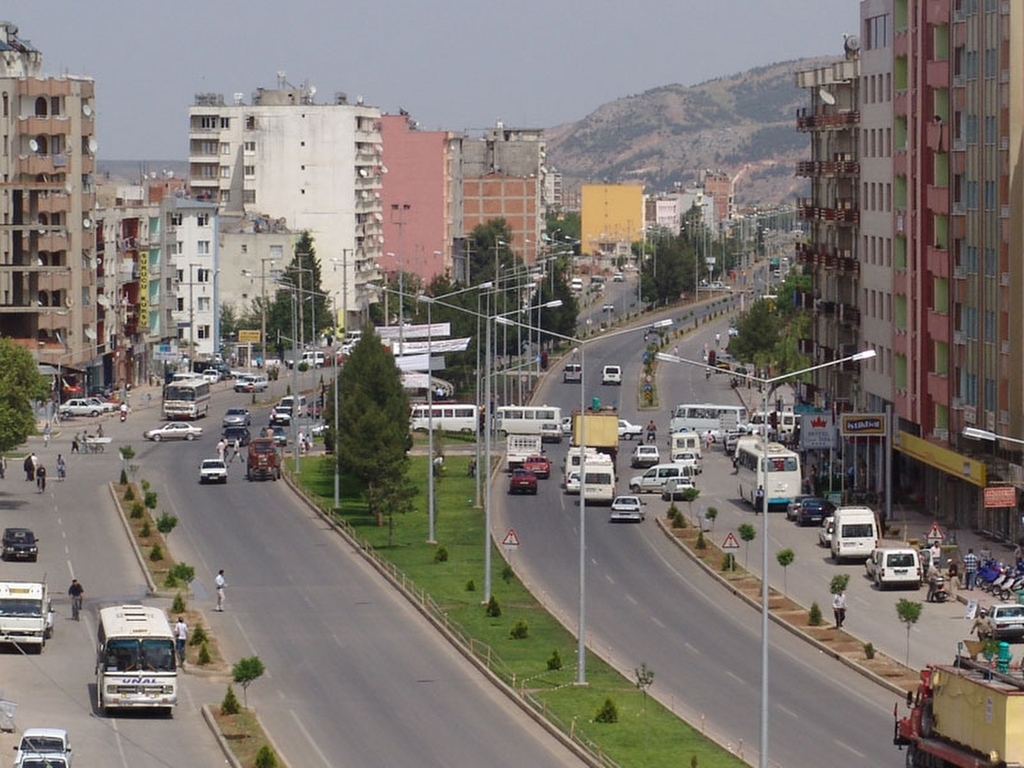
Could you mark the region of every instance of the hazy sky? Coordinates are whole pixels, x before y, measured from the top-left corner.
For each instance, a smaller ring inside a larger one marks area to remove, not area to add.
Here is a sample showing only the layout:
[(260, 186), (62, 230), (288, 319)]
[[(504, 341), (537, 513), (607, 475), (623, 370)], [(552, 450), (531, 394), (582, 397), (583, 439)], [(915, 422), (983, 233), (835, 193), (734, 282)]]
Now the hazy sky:
[(278, 70), (286, 72), (288, 83), (316, 85), (318, 103), (330, 103), (338, 90), (392, 114), (404, 107), (423, 129), (480, 131), (502, 119), (506, 125), (542, 128), (580, 119), (607, 101), (671, 83), (692, 84), (752, 67), (804, 56), (842, 54), (842, 33), (858, 33), (858, 0), (511, 0), (436, 0), (432, 2), (343, 0), (181, 0), (155, 3), (151, 0), (52, 0), (46, 3), (12, 3), (0, 13), (19, 27), (19, 35), (42, 51), (45, 73), (88, 75), (96, 80), (99, 154), (105, 160), (184, 160), (187, 156), (187, 110), (199, 92), (244, 93), (248, 103), (257, 87), (276, 88)]

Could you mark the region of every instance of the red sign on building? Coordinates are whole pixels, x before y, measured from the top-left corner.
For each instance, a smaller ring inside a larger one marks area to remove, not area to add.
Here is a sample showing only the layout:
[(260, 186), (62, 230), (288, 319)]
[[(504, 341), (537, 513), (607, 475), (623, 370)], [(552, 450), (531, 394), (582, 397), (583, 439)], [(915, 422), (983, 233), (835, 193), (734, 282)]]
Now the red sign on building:
[(1013, 486), (989, 486), (984, 489), (984, 506), (987, 508), (999, 508), (1014, 507), (1017, 505), (1016, 494), (1016, 488)]

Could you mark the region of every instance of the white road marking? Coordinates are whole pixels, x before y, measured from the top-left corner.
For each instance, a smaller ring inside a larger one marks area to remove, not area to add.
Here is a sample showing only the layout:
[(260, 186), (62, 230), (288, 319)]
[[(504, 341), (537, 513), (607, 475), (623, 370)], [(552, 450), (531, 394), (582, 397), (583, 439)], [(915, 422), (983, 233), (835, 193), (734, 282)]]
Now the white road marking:
[(318, 746), (294, 711), (293, 709), (290, 713), (297, 726), (313, 749), (319, 757), (324, 765), (329, 767), (332, 766), (331, 761), (327, 759), (326, 755), (320, 750)]

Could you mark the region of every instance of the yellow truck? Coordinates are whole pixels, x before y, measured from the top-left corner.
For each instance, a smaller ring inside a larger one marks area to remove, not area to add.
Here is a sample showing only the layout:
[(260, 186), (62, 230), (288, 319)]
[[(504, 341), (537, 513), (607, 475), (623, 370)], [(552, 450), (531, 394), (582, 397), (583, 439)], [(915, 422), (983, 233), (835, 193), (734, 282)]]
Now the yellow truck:
[(920, 673), (920, 682), (916, 694), (908, 691), (907, 702), (910, 713), (895, 723), (894, 744), (907, 750), (905, 765), (912, 768), (1011, 768), (1024, 765), (1024, 682), (1019, 673), (1012, 675), (1008, 672), (1008, 646), (1004, 646), (1005, 665), (1001, 659), (993, 666), (959, 654), (953, 665), (931, 665)]
[(577, 447), (581, 445), (581, 435), (586, 445), (610, 456), (614, 462), (617, 454), (619, 442), (619, 436), (618, 432), (619, 424), (618, 414), (611, 410), (600, 410), (583, 413), (573, 412), (572, 446)]

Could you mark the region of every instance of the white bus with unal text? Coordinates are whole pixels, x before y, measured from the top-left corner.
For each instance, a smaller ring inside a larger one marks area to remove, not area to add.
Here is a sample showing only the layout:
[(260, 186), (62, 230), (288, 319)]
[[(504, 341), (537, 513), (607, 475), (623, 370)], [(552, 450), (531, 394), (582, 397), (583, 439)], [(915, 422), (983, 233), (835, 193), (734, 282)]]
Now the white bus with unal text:
[(120, 709), (157, 709), (170, 714), (177, 703), (178, 679), (173, 633), (163, 610), (140, 605), (119, 605), (100, 610), (97, 644), (96, 677), (96, 706), (101, 711)]
[(748, 420), (747, 410), (742, 405), (702, 404), (680, 404), (675, 407), (670, 424), (670, 433), (687, 432), (695, 432), (704, 436), (710, 431), (715, 440), (721, 440), (728, 431), (747, 430)]
[(764, 502), (767, 511), (784, 511), (801, 491), (802, 479), (799, 455), (779, 443), (769, 442), (763, 445), (761, 437), (747, 435), (737, 442), (734, 459), (741, 497), (753, 506), (756, 502), (756, 494), (758, 487), (764, 488)]
[(169, 382), (163, 389), (162, 410), (164, 419), (189, 419), (193, 420), (207, 416), (211, 401), (211, 386), (209, 382), (200, 378)]

